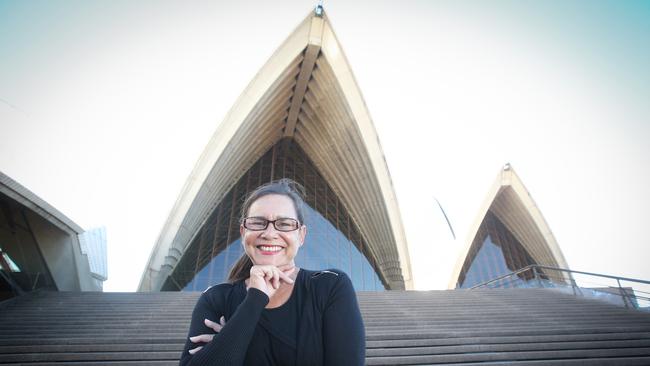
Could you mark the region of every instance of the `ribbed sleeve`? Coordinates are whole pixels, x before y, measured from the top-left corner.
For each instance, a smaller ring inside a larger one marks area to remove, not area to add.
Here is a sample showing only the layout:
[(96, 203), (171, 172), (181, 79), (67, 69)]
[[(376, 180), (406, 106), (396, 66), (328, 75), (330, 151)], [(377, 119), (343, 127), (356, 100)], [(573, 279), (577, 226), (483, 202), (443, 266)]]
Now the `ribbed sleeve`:
[(353, 286), (349, 278), (345, 273), (336, 271), (340, 274), (329, 294), (323, 316), (323, 353), (325, 366), (335, 366), (339, 365), (354, 366), (361, 366), (365, 364), (365, 331), (362, 318)]
[(189, 354), (188, 350), (199, 345), (189, 341), (189, 337), (204, 334), (212, 334), (216, 332), (204, 325), (204, 318), (217, 322), (224, 313), (226, 304), (226, 296), (220, 292), (224, 288), (216, 288), (205, 292), (199, 299), (193, 312), (188, 338), (179, 363), (181, 366), (212, 365), (237, 366), (243, 365), (248, 347), (264, 307), (268, 304), (269, 298), (264, 292), (254, 288), (249, 289), (245, 298), (220, 332), (216, 334), (211, 342), (203, 345), (203, 349), (193, 355)]

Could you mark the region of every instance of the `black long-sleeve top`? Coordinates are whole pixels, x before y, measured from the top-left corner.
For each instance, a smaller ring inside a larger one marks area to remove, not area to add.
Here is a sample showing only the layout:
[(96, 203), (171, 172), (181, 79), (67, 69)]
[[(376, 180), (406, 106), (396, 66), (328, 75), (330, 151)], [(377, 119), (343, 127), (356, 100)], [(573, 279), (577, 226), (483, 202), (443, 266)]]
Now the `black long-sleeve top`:
[[(296, 329), (296, 365), (322, 365), (326, 366), (339, 365), (363, 365), (365, 360), (365, 336), (363, 324), (355, 293), (350, 280), (346, 274), (338, 270), (312, 271), (301, 269), (296, 279), (290, 301), (295, 301), (294, 307), (299, 314), (286, 317), (286, 329)], [(274, 365), (270, 361), (251, 352), (263, 352), (265, 347), (284, 347), (281, 342), (267, 342), (265, 338), (277, 338), (278, 332), (261, 316), (270, 298), (261, 291), (251, 287), (247, 292), (244, 282), (240, 281), (233, 284), (221, 284), (210, 288), (203, 293), (195, 306), (189, 332), (189, 337), (201, 334), (212, 334), (216, 332), (204, 325), (205, 318), (218, 322), (222, 314), (226, 320), (226, 324), (219, 333), (196, 354), (190, 356), (189, 349), (199, 346), (188, 339), (180, 359), (180, 365)], [(270, 353), (279, 351), (271, 349)]]

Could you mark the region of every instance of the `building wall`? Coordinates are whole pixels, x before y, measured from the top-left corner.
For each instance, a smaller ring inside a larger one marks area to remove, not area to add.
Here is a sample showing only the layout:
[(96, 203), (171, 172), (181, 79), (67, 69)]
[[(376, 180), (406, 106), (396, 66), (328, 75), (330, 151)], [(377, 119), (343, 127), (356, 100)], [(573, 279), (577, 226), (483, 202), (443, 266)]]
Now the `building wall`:
[[(26, 215), (44, 259), (56, 284), (59, 291), (97, 291), (101, 290), (102, 282), (94, 279), (90, 275), (90, 269), (87, 256), (81, 253), (80, 244), (78, 238), (77, 233), (69, 233), (61, 230), (41, 217), (30, 211), (26, 211)], [(83, 273), (86, 275), (79, 275)]]
[(87, 257), (81, 251), (78, 235), (83, 230), (48, 204), (8, 177), (0, 173), (0, 248), (2, 277), (0, 281), (0, 297), (4, 298), (39, 289), (65, 291), (100, 291), (103, 284), (91, 275)]
[(29, 224), (32, 230), (37, 243), (49, 270), (59, 290), (64, 291), (77, 291), (81, 290), (78, 278), (79, 278), (76, 268), (75, 254), (73, 248), (73, 238), (67, 233), (50, 224), (46, 221), (33, 213), (27, 211), (26, 214)]

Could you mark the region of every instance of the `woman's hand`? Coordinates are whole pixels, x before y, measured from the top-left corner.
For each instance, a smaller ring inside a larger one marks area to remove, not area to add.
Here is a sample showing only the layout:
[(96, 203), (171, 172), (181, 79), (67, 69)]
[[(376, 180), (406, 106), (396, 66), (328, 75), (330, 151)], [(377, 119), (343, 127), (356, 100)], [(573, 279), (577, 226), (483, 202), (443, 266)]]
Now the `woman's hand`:
[[(212, 329), (217, 333), (221, 331), (222, 327), (226, 324), (224, 316), (222, 316), (219, 323), (214, 322), (208, 319), (204, 319), (204, 324), (208, 327)], [(196, 343), (207, 343), (213, 340), (214, 334), (203, 334), (188, 338), (191, 342)], [(203, 346), (200, 346), (193, 349), (191, 349), (187, 352), (192, 355), (194, 354), (203, 348)]]
[(254, 265), (251, 269), (247, 288), (255, 288), (265, 293), (270, 299), (280, 286), (281, 282), (285, 282), (292, 285), (295, 281), (289, 277), (296, 270), (294, 264), (287, 264), (278, 267), (271, 265)]

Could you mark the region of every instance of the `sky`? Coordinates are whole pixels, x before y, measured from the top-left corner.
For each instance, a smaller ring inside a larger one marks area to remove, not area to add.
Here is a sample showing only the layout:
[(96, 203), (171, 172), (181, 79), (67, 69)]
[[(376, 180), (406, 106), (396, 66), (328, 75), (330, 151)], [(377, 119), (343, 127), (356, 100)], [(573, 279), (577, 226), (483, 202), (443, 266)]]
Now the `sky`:
[[(539, 207), (572, 269), (650, 280), (650, 244), (647, 233), (650, 173), (650, 1), (466, 1), (327, 1), (323, 5), (361, 90), (380, 139), (395, 190), (410, 251), (416, 289), (446, 289), (453, 268), (468, 239), (470, 227), (504, 163), (511, 163)], [(0, 1), (0, 170), (48, 202), (85, 229), (107, 227), (109, 279), (103, 284), (106, 291), (135, 291), (155, 241), (184, 183), (212, 134), (244, 89), (276, 49), (315, 6), (317, 1)], [(445, 208), (458, 239), (453, 239), (435, 200)]]

